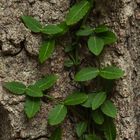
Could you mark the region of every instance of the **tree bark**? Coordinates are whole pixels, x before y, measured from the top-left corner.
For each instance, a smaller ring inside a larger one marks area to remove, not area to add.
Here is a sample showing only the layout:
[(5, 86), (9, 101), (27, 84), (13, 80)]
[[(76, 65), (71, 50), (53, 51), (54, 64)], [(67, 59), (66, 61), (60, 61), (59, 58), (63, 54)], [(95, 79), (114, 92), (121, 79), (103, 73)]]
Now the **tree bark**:
[[(0, 140), (20, 140), (24, 139), (29, 140), (48, 140), (52, 128), (48, 127), (47, 119), (48, 111), (54, 103), (47, 102), (42, 102), (41, 110), (30, 122), (26, 117), (23, 111), (24, 96), (16, 96), (11, 94), (2, 87), (3, 82), (16, 80), (24, 83), (28, 85), (36, 81), (43, 75), (51, 73), (55, 73), (59, 75), (59, 79), (54, 87), (49, 94), (54, 96), (56, 98), (63, 98), (76, 88), (76, 83), (71, 82), (70, 73), (69, 71), (65, 70), (63, 64), (66, 57), (64, 50), (65, 43), (70, 41), (64, 36), (64, 44), (62, 41), (62, 45), (58, 45), (53, 55), (50, 60), (41, 65), (38, 62), (38, 50), (42, 40), (41, 35), (32, 33), (25, 27), (20, 18), (23, 15), (30, 15), (38, 19), (42, 24), (57, 23), (64, 20), (64, 18), (70, 7), (70, 0), (22, 0), (0, 0), (0, 127)], [(105, 48), (105, 50), (99, 58), (101, 65), (113, 64), (119, 66), (125, 71), (125, 75), (123, 78), (116, 82), (116, 86), (113, 95), (113, 100), (118, 108), (118, 113), (116, 121), (117, 129), (117, 140), (138, 140), (140, 137), (140, 105), (139, 101), (140, 87), (140, 46), (140, 0), (97, 0), (96, 7), (92, 12), (90, 16), (89, 23), (91, 25), (102, 24), (104, 23), (110, 26), (118, 34), (118, 42), (114, 45)], [(74, 126), (68, 117), (62, 126), (63, 130), (63, 140), (75, 140)]]

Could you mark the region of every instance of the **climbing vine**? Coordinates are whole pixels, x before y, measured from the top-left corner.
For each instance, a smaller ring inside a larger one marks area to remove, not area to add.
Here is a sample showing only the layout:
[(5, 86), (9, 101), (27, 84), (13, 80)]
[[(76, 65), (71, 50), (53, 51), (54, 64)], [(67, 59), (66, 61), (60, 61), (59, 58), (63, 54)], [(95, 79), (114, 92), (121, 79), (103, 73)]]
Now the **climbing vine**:
[[(48, 59), (50, 58), (54, 51), (59, 37), (68, 33), (72, 36), (72, 41), (70, 45), (65, 48), (65, 53), (69, 56), (64, 65), (70, 69), (73, 68), (75, 75), (73, 80), (79, 83), (81, 86), (80, 90), (74, 91), (67, 96), (64, 100), (60, 101), (56, 101), (57, 103), (50, 111), (48, 117), (48, 123), (52, 126), (56, 127), (55, 131), (51, 134), (50, 140), (61, 140), (61, 125), (67, 115), (70, 115), (77, 120), (75, 127), (75, 131), (78, 139), (83, 140), (116, 140), (116, 130), (115, 125), (113, 121), (117, 114), (117, 110), (110, 98), (111, 98), (112, 85), (113, 81), (122, 77), (124, 73), (121, 69), (115, 66), (111, 66), (100, 67), (99, 63), (97, 68), (90, 65), (86, 67), (83, 67), (80, 56), (81, 48), (82, 50), (84, 45), (92, 55), (96, 56), (95, 59), (101, 54), (104, 48), (108, 45), (115, 43), (117, 40), (115, 33), (110, 30), (106, 25), (100, 25), (95, 27), (91, 27), (86, 24), (90, 12), (93, 8), (94, 2), (93, 0), (82, 0), (75, 3), (70, 9), (64, 21), (58, 24), (43, 25), (33, 17), (25, 15), (21, 17), (26, 27), (35, 33), (39, 33), (47, 37), (44, 41), (43, 41), (39, 51), (39, 59), (40, 63), (44, 63)], [(50, 74), (36, 82), (31, 85), (27, 86), (19, 82), (14, 81), (12, 82), (5, 82), (4, 87), (14, 94), (19, 95), (26, 95), (26, 98), (24, 110), (26, 114), (29, 119), (35, 116), (40, 109), (41, 102), (41, 98), (44, 96), (51, 100), (56, 100), (56, 99), (46, 94), (46, 91), (54, 85), (56, 81), (59, 77), (53, 74)], [(92, 91), (86, 88), (88, 81), (88, 85), (92, 85), (93, 79), (97, 85)]]

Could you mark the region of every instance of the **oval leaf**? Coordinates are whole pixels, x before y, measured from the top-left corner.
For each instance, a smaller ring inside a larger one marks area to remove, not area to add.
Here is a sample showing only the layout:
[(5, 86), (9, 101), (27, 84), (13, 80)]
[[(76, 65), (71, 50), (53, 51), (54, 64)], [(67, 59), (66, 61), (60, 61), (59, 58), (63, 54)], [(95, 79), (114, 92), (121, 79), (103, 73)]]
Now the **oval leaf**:
[(40, 32), (42, 28), (42, 26), (38, 20), (37, 22), (37, 20), (30, 16), (23, 16), (21, 17), (23, 21), (27, 28), (36, 33)]
[(92, 34), (93, 33), (93, 29), (89, 27), (86, 27), (86, 28), (78, 30), (76, 33), (77, 36), (88, 36)]
[(76, 132), (78, 137), (81, 137), (86, 130), (87, 128), (87, 122), (81, 122), (77, 124), (76, 127)]
[(88, 98), (87, 94), (83, 93), (75, 92), (70, 95), (68, 96), (67, 97), (64, 102), (65, 105), (77, 105), (82, 103), (88, 99)]
[(43, 92), (36, 86), (35, 85), (31, 85), (26, 89), (26, 93), (28, 96), (35, 97), (42, 97), (43, 96)]
[(67, 113), (67, 109), (64, 105), (60, 104), (58, 105), (56, 105), (49, 113), (48, 117), (48, 121), (50, 125), (56, 125), (62, 122), (64, 119)]
[(55, 41), (53, 40), (49, 40), (48, 42), (44, 42), (41, 46), (39, 53), (39, 59), (41, 63), (42, 63), (49, 58), (52, 54), (54, 50), (55, 45)]
[(90, 4), (87, 0), (83, 0), (73, 6), (70, 10), (67, 16), (66, 17), (66, 24), (68, 25), (72, 25), (76, 23), (82, 19), (86, 14), (90, 8)]
[(100, 25), (94, 29), (94, 32), (99, 33), (105, 32), (109, 31), (109, 28), (107, 26), (103, 25)]
[(117, 110), (114, 104), (109, 100), (108, 100), (106, 101), (105, 101), (101, 107), (102, 112), (106, 115), (110, 117), (115, 118), (117, 113)]
[(53, 75), (49, 75), (39, 80), (35, 83), (35, 87), (36, 85), (40, 90), (44, 90), (48, 89), (54, 85), (57, 79), (57, 76), (52, 74)]
[(88, 68), (84, 68), (81, 70), (76, 74), (74, 79), (76, 80), (74, 81), (85, 81), (92, 80), (92, 79), (97, 77), (99, 73), (99, 70), (97, 68), (91, 67), (86, 67)]
[(50, 138), (50, 140), (61, 140), (62, 135), (62, 131), (60, 127), (56, 128), (54, 132), (52, 134)]
[(95, 123), (99, 124), (99, 125), (103, 124), (104, 120), (104, 117), (102, 113), (100, 112), (102, 111), (96, 110), (92, 112), (92, 117)]
[(96, 93), (96, 94), (92, 101), (92, 110), (96, 110), (98, 108), (103, 104), (105, 100), (107, 95), (106, 94), (105, 92), (98, 92), (100, 93)]
[(40, 98), (38, 98), (26, 97), (26, 102), (25, 103), (24, 110), (28, 118), (31, 118), (35, 116), (36, 114), (40, 109), (41, 103)]
[(103, 39), (100, 38), (95, 36), (93, 37), (91, 36), (88, 40), (88, 47), (91, 52), (95, 55), (98, 56), (102, 51), (104, 46), (104, 42)]
[(117, 37), (116, 37), (115, 33), (111, 32), (112, 31), (109, 31), (105, 32), (101, 33), (100, 32), (99, 37), (103, 39), (105, 45), (109, 45), (116, 42), (117, 41)]
[(117, 79), (121, 78), (124, 74), (123, 70), (120, 69), (116, 67), (111, 66), (107, 66), (109, 67), (106, 67), (100, 70), (100, 71), (99, 75), (104, 78), (107, 79), (112, 79), (110, 80)]
[(42, 33), (50, 35), (55, 35), (63, 32), (63, 29), (61, 28), (57, 25), (48, 25), (44, 27), (41, 31)]
[(12, 93), (17, 94), (15, 95), (20, 95), (24, 94), (25, 90), (26, 90), (26, 86), (23, 84), (19, 82), (13, 82), (15, 81), (11, 82), (5, 82), (3, 86)]

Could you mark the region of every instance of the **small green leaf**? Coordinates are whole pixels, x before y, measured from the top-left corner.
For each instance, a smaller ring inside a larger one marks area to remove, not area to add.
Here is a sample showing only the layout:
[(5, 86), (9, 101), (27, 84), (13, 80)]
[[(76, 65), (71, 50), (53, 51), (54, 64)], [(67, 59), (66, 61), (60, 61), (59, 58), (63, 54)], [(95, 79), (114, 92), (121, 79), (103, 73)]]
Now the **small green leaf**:
[(98, 36), (103, 39), (105, 45), (109, 45), (116, 42), (117, 41), (117, 37), (116, 37), (115, 33), (111, 32), (112, 31), (108, 31), (106, 32), (100, 33)]
[(93, 37), (91, 36), (88, 40), (88, 47), (91, 52), (95, 55), (98, 56), (102, 51), (104, 46), (104, 42), (103, 39), (100, 38), (95, 36)]
[(102, 112), (106, 115), (110, 117), (115, 118), (117, 113), (117, 110), (114, 104), (109, 100), (108, 100), (106, 101), (105, 101), (101, 107)]
[(48, 121), (50, 125), (56, 125), (62, 122), (65, 118), (67, 113), (67, 109), (66, 106), (62, 105), (63, 104), (59, 104), (55, 106), (49, 113), (48, 117)]
[(104, 92), (98, 92), (100, 93), (96, 93), (96, 94), (92, 101), (92, 110), (95, 110), (101, 106), (104, 102), (106, 98), (106, 93)]
[(116, 128), (114, 123), (112, 119), (108, 118), (107, 118), (104, 123), (103, 126), (104, 124), (104, 133), (106, 140), (116, 140)]
[(87, 128), (87, 122), (81, 122), (77, 124), (76, 127), (76, 132), (78, 137), (81, 137), (86, 130)]
[(92, 80), (92, 79), (97, 77), (99, 73), (99, 70), (97, 68), (91, 67), (86, 67), (88, 68), (84, 68), (81, 70), (76, 74), (74, 79), (76, 80), (74, 81), (85, 81)]
[(42, 33), (50, 35), (55, 35), (63, 32), (63, 29), (61, 28), (57, 25), (48, 25), (44, 27), (41, 31)]
[(70, 10), (67, 16), (66, 17), (66, 24), (68, 25), (72, 25), (78, 22), (86, 15), (90, 8), (90, 4), (87, 0), (83, 0), (73, 6)]
[(28, 88), (26, 89), (26, 93), (28, 96), (35, 97), (42, 97), (43, 96), (43, 92), (39, 89), (40, 88), (34, 85), (32, 85), (28, 86)]
[(39, 110), (40, 110), (41, 102), (40, 98), (38, 98), (26, 97), (26, 100), (24, 108), (26, 114), (28, 118), (30, 118), (34, 117)]
[(20, 95), (24, 94), (25, 90), (26, 90), (26, 86), (23, 84), (22, 83), (13, 81), (14, 82), (5, 82), (3, 86), (8, 90), (14, 94)]
[(67, 67), (72, 67), (74, 64), (72, 60), (70, 59), (66, 60), (65, 59), (64, 66)]
[(100, 25), (94, 29), (94, 32), (99, 33), (101, 33), (109, 31), (108, 27), (104, 25)]
[(83, 107), (90, 108), (92, 107), (92, 101), (96, 94), (92, 93), (90, 94), (88, 94), (88, 98), (82, 105)]
[(27, 28), (36, 33), (40, 32), (42, 28), (42, 26), (39, 21), (38, 21), (32, 17), (30, 16), (23, 16), (21, 17)]
[(41, 63), (42, 63), (49, 58), (52, 54), (54, 50), (55, 44), (55, 40), (50, 40), (48, 41), (43, 43), (41, 46), (39, 53), (39, 59)]
[(92, 112), (92, 117), (95, 123), (99, 124), (99, 125), (103, 124), (104, 120), (104, 117), (102, 113), (100, 112), (102, 111), (96, 110)]
[(88, 98), (87, 94), (78, 92), (76, 92), (72, 93), (72, 94), (67, 96), (64, 102), (65, 105), (77, 105), (82, 103), (88, 99)]
[(48, 89), (54, 85), (57, 80), (57, 76), (53, 74), (46, 76), (43, 78), (39, 80), (35, 83), (35, 86), (39, 87), (40, 90), (44, 90)]
[(50, 138), (50, 140), (61, 140), (62, 135), (62, 131), (60, 127), (56, 128), (54, 132), (52, 134)]
[(94, 134), (87, 134), (89, 135), (85, 135), (85, 140), (100, 140), (102, 139)]
[(121, 78), (124, 74), (124, 71), (116, 67), (112, 66), (107, 66), (109, 67), (106, 67), (100, 70), (100, 71), (99, 75), (104, 78), (107, 79), (114, 80), (112, 79), (117, 79)]
[(92, 34), (93, 33), (93, 29), (89, 27), (86, 27), (86, 28), (78, 30), (76, 33), (77, 36), (88, 36)]

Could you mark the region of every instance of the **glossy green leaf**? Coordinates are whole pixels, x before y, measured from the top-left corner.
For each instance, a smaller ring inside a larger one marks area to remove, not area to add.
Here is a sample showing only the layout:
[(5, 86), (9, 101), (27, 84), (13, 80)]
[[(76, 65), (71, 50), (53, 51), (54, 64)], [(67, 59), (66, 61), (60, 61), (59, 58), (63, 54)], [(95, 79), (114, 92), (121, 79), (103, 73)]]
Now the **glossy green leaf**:
[(95, 110), (101, 106), (104, 102), (106, 98), (107, 97), (105, 92), (98, 92), (100, 93), (96, 93), (96, 94), (92, 101), (92, 110)]
[(86, 81), (91, 80), (97, 77), (99, 73), (99, 70), (96, 68), (92, 67), (89, 67), (81, 69), (77, 74), (76, 74), (74, 79), (76, 80), (74, 81)]
[(109, 28), (107, 26), (103, 25), (100, 25), (94, 29), (94, 32), (99, 33), (101, 33), (109, 31)]
[(26, 90), (26, 86), (23, 84), (22, 83), (13, 81), (14, 82), (5, 82), (3, 86), (12, 93), (17, 95), (21, 95), (24, 94), (25, 90)]
[(88, 94), (88, 99), (81, 105), (84, 107), (88, 108), (92, 108), (92, 101), (96, 94), (92, 93)]
[(77, 124), (76, 125), (76, 133), (78, 137), (81, 137), (82, 136), (85, 131), (86, 133), (87, 126), (87, 122), (81, 122)]
[(30, 118), (34, 117), (39, 110), (40, 110), (41, 102), (40, 98), (38, 98), (26, 97), (26, 102), (25, 103), (24, 110), (28, 118)]
[(100, 38), (95, 36), (93, 37), (91, 36), (88, 40), (88, 47), (91, 52), (95, 55), (98, 56), (102, 51), (104, 46), (104, 42), (103, 39)]
[(31, 85), (27, 87), (29, 88), (26, 89), (26, 95), (33, 97), (42, 97), (43, 96), (43, 92), (39, 89), (40, 88), (35, 85)]
[(72, 25), (78, 22), (86, 15), (90, 8), (90, 4), (87, 0), (83, 0), (73, 6), (70, 10), (67, 16), (66, 17), (66, 24), (68, 25)]
[(99, 75), (104, 78), (106, 79), (110, 79), (110, 80), (114, 79), (118, 79), (122, 77), (124, 75), (124, 71), (119, 68), (113, 66), (110, 66), (106, 67), (100, 70), (100, 71)]
[(62, 136), (62, 131), (60, 127), (59, 127), (55, 129), (50, 138), (50, 140), (61, 140)]
[(110, 117), (115, 118), (117, 114), (117, 110), (115, 106), (112, 102), (113, 101), (108, 100), (104, 102), (101, 107), (102, 112), (106, 115)]
[(95, 123), (99, 124), (99, 125), (103, 124), (104, 120), (104, 117), (100, 110), (96, 110), (92, 112), (92, 117)]
[(50, 40), (48, 41), (43, 43), (41, 46), (39, 53), (39, 59), (42, 64), (45, 60), (46, 60), (53, 54), (55, 46), (55, 40)]
[(63, 32), (63, 29), (61, 28), (57, 25), (48, 25), (44, 27), (41, 31), (42, 33), (50, 35), (55, 35)]
[(39, 87), (40, 90), (44, 90), (48, 89), (53, 86), (56, 82), (57, 80), (57, 76), (53, 74), (46, 76), (43, 78), (39, 80), (35, 83), (35, 86)]
[(107, 118), (104, 123), (103, 126), (104, 124), (104, 133), (106, 140), (116, 140), (116, 128), (114, 123), (112, 119), (108, 118)]
[(30, 16), (23, 16), (21, 17), (23, 21), (27, 28), (36, 33), (40, 32), (42, 28), (42, 26), (39, 21), (38, 21), (34, 18)]
[(67, 109), (66, 106), (62, 105), (63, 104), (59, 104), (55, 106), (49, 113), (48, 117), (48, 121), (50, 125), (56, 125), (62, 122), (65, 118), (67, 113)]
[(76, 92), (72, 93), (72, 94), (67, 96), (64, 102), (65, 105), (76, 105), (81, 104), (88, 99), (88, 98), (87, 94), (78, 92)]
[(103, 39), (105, 45), (108, 45), (116, 42), (117, 41), (117, 37), (116, 37), (115, 33), (111, 32), (112, 31), (109, 31), (105, 32), (101, 33), (100, 32), (99, 37)]
[(88, 36), (92, 34), (93, 33), (93, 29), (89, 27), (86, 27), (86, 28), (78, 30), (76, 33), (77, 36)]

